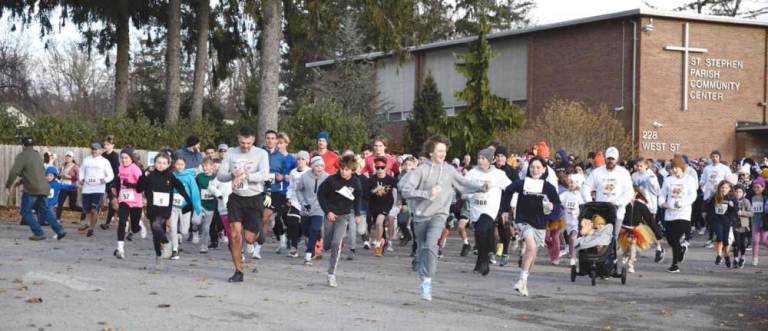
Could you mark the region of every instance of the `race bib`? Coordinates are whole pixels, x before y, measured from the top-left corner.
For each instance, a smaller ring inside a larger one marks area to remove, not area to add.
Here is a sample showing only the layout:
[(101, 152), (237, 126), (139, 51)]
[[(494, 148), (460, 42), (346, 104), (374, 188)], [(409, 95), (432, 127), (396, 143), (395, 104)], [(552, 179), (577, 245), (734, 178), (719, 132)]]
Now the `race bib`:
[(201, 191), (201, 200), (213, 200), (214, 198), (213, 194), (208, 189), (204, 189), (202, 190)]
[(345, 186), (336, 191), (339, 194), (350, 200), (355, 200), (354, 193), (353, 195), (354, 189), (347, 186)]
[(576, 215), (577, 213), (577, 209), (578, 205), (577, 205), (576, 201), (566, 201), (565, 203), (565, 207), (571, 215)]
[(728, 208), (728, 204), (726, 203), (721, 203), (723, 204), (715, 205), (715, 213), (718, 215), (724, 215)]
[(173, 199), (173, 205), (176, 207), (181, 207), (183, 203), (184, 200), (182, 196), (178, 194), (174, 194)]
[(763, 213), (764, 211), (764, 205), (761, 203), (757, 203), (753, 205), (752, 204), (752, 209), (754, 213)]
[(121, 190), (120, 193), (121, 199), (125, 201), (133, 201), (135, 198), (135, 194), (133, 190), (125, 189), (126, 190)]
[(55, 193), (54, 189), (51, 188), (49, 192), (48, 199), (49, 197), (49, 199), (54, 197)]
[(233, 189), (238, 190), (248, 190), (249, 184), (248, 186), (248, 181), (245, 180), (241, 182), (240, 181), (239, 185), (233, 187)]
[(88, 177), (85, 179), (85, 183), (89, 185), (95, 185), (99, 183), (99, 179), (95, 177)]
[(63, 185), (71, 185), (72, 183), (73, 182), (69, 179), (62, 179), (61, 182)]
[(539, 194), (543, 192), (544, 180), (538, 179), (529, 178), (525, 178), (524, 180), (523, 189), (525, 193), (532, 194)]
[(170, 195), (169, 193), (161, 192), (153, 192), (153, 204), (154, 206), (163, 207), (168, 207), (170, 204)]

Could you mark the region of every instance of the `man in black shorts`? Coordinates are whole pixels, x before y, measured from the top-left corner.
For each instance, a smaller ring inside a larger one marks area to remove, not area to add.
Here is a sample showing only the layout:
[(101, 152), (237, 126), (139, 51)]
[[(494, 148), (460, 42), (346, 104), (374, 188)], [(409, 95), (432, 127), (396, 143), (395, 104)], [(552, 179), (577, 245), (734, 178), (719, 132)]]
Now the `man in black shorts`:
[[(262, 217), (265, 205), (264, 182), (269, 179), (269, 157), (266, 151), (254, 146), (255, 140), (254, 130), (247, 128), (241, 128), (238, 137), (239, 148), (229, 149), (225, 158), (222, 162), (217, 175), (218, 180), (222, 182), (232, 181), (232, 192), (227, 203), (227, 208), (230, 220), (231, 234), (230, 249), (235, 269), (235, 274), (229, 278), (229, 282), (243, 282), (242, 263), (242, 238), (250, 245), (257, 241), (262, 235)], [(254, 268), (254, 273), (258, 269)]]

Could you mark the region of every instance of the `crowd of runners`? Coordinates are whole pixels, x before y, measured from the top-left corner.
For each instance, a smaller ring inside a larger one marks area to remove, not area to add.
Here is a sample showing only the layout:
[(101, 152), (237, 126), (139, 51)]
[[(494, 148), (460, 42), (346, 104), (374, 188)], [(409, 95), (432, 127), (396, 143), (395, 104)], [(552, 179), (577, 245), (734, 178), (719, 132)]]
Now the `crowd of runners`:
[[(152, 160), (142, 160), (126, 142), (119, 151), (114, 148), (119, 138), (109, 137), (91, 145), (91, 155), (77, 161), (71, 151), (60, 160), (52, 153), (39, 154), (31, 137), (22, 138), (23, 151), (17, 156), (6, 183), (8, 191), (22, 187), (21, 219), (32, 231), (31, 241), (47, 239), (42, 225), (50, 225), (58, 241), (67, 235), (59, 220), (65, 205), (81, 214), (81, 234), (90, 238), (98, 228), (109, 230), (116, 223), (115, 258), (126, 259), (126, 241), (136, 245), (151, 232), (158, 270), (166, 259), (177, 260), (190, 251), (205, 255), (211, 249), (229, 249), (235, 270), (228, 282), (243, 282), (245, 258), (260, 260), (262, 246), (269, 235), (279, 242), (276, 253), (302, 259), (309, 266), (325, 255), (328, 259), (327, 285), (337, 287), (337, 266), (343, 255), (349, 262), (365, 252), (380, 258), (395, 250), (395, 243), (411, 252), (413, 271), (419, 273), (421, 298), (430, 301), (437, 264), (446, 249), (455, 249), (460, 256), (477, 255), (473, 272), (486, 276), (493, 265), (508, 266), (515, 250), (520, 274), (514, 290), (528, 297), (528, 282), (539, 248), (545, 249), (550, 263), (577, 266), (579, 251), (609, 246), (616, 247), (622, 264), (630, 274), (636, 271), (638, 251), (655, 249), (654, 263), (664, 262), (667, 248), (672, 250), (669, 272), (680, 272), (693, 235), (705, 236), (715, 264), (743, 269), (747, 260), (757, 267), (760, 245), (768, 245), (764, 192), (768, 171), (768, 159), (740, 158), (726, 164), (718, 151), (712, 151), (708, 158), (692, 159), (678, 154), (667, 160), (622, 158), (615, 146), (580, 157), (560, 149), (553, 153), (543, 141), (520, 154), (511, 154), (496, 142), (472, 155), (447, 161), (450, 140), (438, 134), (424, 142), (421, 156), (387, 154), (387, 139), (377, 137), (357, 151), (333, 152), (331, 135), (319, 132), (316, 151), (290, 151), (290, 138), (286, 134), (268, 130), (263, 138), (264, 146), (256, 146), (256, 132), (243, 127), (237, 136), (238, 146), (201, 146), (199, 138), (190, 135), (181, 149), (161, 149)], [(583, 217), (583, 207), (594, 201), (610, 204), (616, 210), (613, 225), (600, 216)], [(447, 238), (454, 229), (461, 240), (461, 247), (446, 247)], [(105, 221), (99, 224), (103, 204), (107, 206)]]

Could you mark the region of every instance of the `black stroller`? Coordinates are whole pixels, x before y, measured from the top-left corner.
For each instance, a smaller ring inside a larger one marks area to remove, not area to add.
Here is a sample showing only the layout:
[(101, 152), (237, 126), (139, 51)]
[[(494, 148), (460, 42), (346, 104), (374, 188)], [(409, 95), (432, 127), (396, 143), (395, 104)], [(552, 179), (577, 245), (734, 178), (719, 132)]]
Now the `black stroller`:
[[(571, 266), (571, 281), (575, 282), (577, 276), (590, 276), (592, 286), (596, 286), (596, 279), (612, 277), (621, 278), (621, 283), (626, 284), (627, 271), (625, 266), (619, 266), (617, 255), (617, 242), (614, 236), (608, 246), (593, 247), (578, 252), (578, 265)], [(615, 224), (616, 216), (616, 209), (613, 204), (604, 202), (593, 202), (580, 205), (580, 211), (579, 220), (586, 218), (590, 219), (595, 215), (599, 215), (604, 218), (607, 224)], [(581, 229), (581, 225), (579, 221), (579, 232)]]

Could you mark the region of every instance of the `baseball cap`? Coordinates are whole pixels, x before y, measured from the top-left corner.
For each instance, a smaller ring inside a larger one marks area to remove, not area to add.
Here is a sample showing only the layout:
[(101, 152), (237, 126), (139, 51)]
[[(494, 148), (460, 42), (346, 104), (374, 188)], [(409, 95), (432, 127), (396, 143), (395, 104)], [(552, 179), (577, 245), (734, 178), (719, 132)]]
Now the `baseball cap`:
[(102, 149), (102, 145), (100, 143), (96, 142), (94, 144), (93, 142), (90, 146), (92, 150), (97, 149)]
[(224, 144), (219, 144), (217, 150), (220, 151), (227, 151), (229, 149), (228, 145)]
[(619, 158), (619, 152), (617, 148), (612, 146), (608, 148), (607, 148), (605, 153), (605, 157), (606, 159), (611, 158), (615, 159), (613, 160), (618, 160)]

